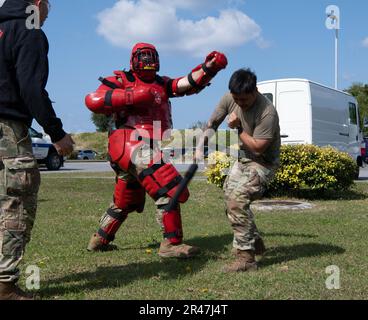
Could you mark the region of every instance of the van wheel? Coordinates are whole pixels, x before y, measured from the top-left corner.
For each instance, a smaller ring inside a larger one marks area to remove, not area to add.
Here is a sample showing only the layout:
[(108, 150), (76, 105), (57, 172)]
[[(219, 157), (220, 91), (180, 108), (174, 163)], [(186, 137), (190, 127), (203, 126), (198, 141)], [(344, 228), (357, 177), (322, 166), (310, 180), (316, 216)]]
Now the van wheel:
[(62, 165), (62, 158), (58, 153), (54, 152), (49, 154), (46, 160), (46, 166), (48, 169), (49, 170), (54, 171), (59, 170)]

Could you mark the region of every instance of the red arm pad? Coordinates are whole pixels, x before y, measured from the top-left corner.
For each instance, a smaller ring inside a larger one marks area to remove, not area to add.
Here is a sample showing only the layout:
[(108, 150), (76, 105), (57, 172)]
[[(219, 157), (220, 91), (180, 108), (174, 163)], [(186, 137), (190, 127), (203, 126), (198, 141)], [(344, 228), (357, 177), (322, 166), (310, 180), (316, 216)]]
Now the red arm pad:
[[(204, 63), (199, 65), (191, 71), (191, 72), (188, 76), (188, 80), (191, 86), (185, 93), (178, 94), (178, 83), (181, 78), (174, 80), (172, 84), (172, 89), (176, 96), (190, 95), (201, 92), (206, 86), (210, 85), (210, 81), (215, 77), (220, 70), (225, 69), (228, 63), (225, 55), (217, 51), (213, 51), (207, 56)], [(193, 78), (193, 73), (196, 73), (196, 79)]]
[[(189, 83), (191, 84), (192, 88), (187, 91), (185, 95), (190, 95), (198, 93), (202, 91), (205, 87), (210, 85), (210, 82), (212, 79), (216, 74), (217, 73), (212, 73), (211, 71), (206, 73), (203, 68), (205, 64), (201, 64), (194, 69), (192, 71), (188, 76)], [(197, 71), (201, 70), (202, 68), (202, 73), (197, 80), (193, 80), (192, 74)]]
[(135, 104), (145, 103), (149, 104), (153, 104), (155, 99), (153, 93), (145, 88), (141, 88), (137, 87), (137, 88), (118, 89), (112, 90), (97, 91), (86, 96), (85, 101), (86, 106), (94, 113), (99, 113), (109, 115), (116, 112), (120, 112), (124, 108), (127, 106), (131, 106)]
[(126, 105), (125, 90), (119, 89), (115, 89), (117, 90), (97, 91), (87, 95), (85, 99), (85, 103), (89, 110), (95, 113), (110, 115), (115, 112), (119, 111), (117, 105), (122, 107)]
[(103, 114), (107, 114), (107, 115), (112, 113), (112, 109), (110, 112), (109, 108), (105, 108), (105, 93), (103, 92), (97, 92), (89, 94), (85, 97), (85, 104), (89, 110), (95, 113)]
[(209, 83), (213, 77), (203, 72), (203, 73), (197, 81), (193, 80), (192, 73), (198, 71), (202, 69), (202, 65), (203, 64), (199, 65), (194, 69), (192, 71), (188, 76), (188, 80), (191, 86), (192, 87), (188, 88), (185, 92), (179, 92), (178, 85), (179, 81), (185, 77), (178, 78), (172, 81), (171, 87), (172, 91), (173, 92), (175, 97), (181, 97), (187, 95), (191, 95), (196, 94), (202, 91), (205, 87), (210, 85)]
[[(217, 51), (213, 51), (207, 56), (204, 63), (198, 66), (188, 75), (188, 79), (193, 88), (189, 91), (194, 93), (198, 92), (202, 90), (207, 86), (208, 86), (212, 78), (214, 78), (220, 70), (225, 69), (228, 63), (225, 55)], [(202, 73), (197, 80), (193, 80), (192, 74), (197, 71), (201, 70), (202, 68)], [(210, 66), (206, 65), (210, 64)]]
[(185, 77), (181, 77), (176, 79), (175, 79), (170, 82), (171, 87), (171, 91), (174, 95), (176, 97), (181, 97), (187, 94), (185, 93), (179, 93), (178, 86), (178, 82)]

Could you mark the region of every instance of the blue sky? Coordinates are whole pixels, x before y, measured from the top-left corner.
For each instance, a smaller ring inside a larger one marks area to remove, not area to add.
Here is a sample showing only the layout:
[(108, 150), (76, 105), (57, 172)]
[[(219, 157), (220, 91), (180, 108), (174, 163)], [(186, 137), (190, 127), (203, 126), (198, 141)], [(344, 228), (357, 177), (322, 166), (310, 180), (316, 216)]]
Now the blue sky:
[(368, 10), (368, 2), (364, 0), (338, 0), (334, 1), (314, 0), (282, 0), (278, 1), (264, 0), (155, 0), (50, 0), (52, 8), (44, 29), (50, 43), (50, 75), (47, 88), (52, 99), (56, 102), (54, 106), (58, 116), (63, 120), (65, 130), (74, 133), (95, 131), (88, 109), (84, 105), (84, 96), (98, 87), (98, 76), (110, 76), (114, 70), (129, 68), (130, 49), (135, 42), (151, 42), (157, 46), (161, 60), (161, 74), (175, 78), (186, 74), (204, 60), (205, 55), (213, 50), (224, 51), (229, 59), (228, 68), (220, 73), (212, 82), (212, 86), (195, 96), (172, 99), (174, 128), (186, 128), (197, 121), (206, 121), (227, 89), (229, 79), (234, 70), (248, 66), (256, 72), (260, 81), (278, 78), (307, 78), (330, 86), (334, 86), (334, 32), (325, 28), (326, 6), (333, 4), (339, 6), (341, 11), (340, 70), (340, 88), (345, 89), (355, 82), (367, 83), (368, 29), (366, 14)]

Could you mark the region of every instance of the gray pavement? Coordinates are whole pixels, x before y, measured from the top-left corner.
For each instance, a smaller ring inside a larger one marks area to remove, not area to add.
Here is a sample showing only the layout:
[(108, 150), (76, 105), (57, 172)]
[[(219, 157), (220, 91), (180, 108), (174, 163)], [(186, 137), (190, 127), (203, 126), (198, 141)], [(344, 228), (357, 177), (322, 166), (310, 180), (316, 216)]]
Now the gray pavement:
[[(87, 173), (100, 172), (111, 172), (112, 170), (110, 166), (109, 162), (82, 161), (70, 161), (72, 162), (67, 161), (62, 168), (58, 171), (49, 171), (45, 168), (41, 168), (41, 173), (44, 174), (64, 173), (81, 172)], [(360, 176), (358, 182), (368, 182), (368, 166), (360, 169)], [(179, 172), (185, 172), (189, 168), (190, 164), (175, 164), (175, 166)], [(204, 166), (203, 164), (199, 166), (198, 172), (204, 172)]]
[(45, 167), (41, 167), (40, 169), (41, 173), (47, 174), (64, 173), (81, 172), (85, 173), (106, 172), (112, 171), (109, 162), (84, 161), (74, 161), (70, 162), (68, 161), (64, 163), (64, 167), (60, 168), (60, 170), (56, 171), (48, 171)]
[[(63, 173), (82, 172), (86, 173), (101, 172), (111, 172), (112, 170), (110, 166), (109, 162), (82, 161), (67, 161), (61, 169), (57, 171), (48, 171), (45, 167), (41, 167), (41, 173), (46, 174)], [(177, 164), (175, 166), (179, 172), (185, 172), (189, 168), (190, 164)], [(199, 165), (198, 172), (204, 172), (204, 165)]]

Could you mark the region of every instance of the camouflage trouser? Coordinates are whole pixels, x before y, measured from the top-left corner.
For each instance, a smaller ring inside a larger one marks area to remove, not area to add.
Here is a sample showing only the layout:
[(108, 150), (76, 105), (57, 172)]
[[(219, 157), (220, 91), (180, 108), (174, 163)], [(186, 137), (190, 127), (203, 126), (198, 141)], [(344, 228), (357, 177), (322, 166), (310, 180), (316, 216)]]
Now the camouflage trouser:
[(255, 223), (254, 215), (250, 208), (251, 202), (261, 198), (266, 189), (267, 185), (274, 177), (275, 169), (268, 169), (255, 162), (247, 162), (243, 160), (239, 160), (232, 167), (226, 180), (224, 185), (226, 212), (234, 232), (234, 239), (233, 244), (234, 248), (241, 250), (255, 250), (254, 244), (256, 240), (260, 235)]
[(0, 199), (1, 203), (0, 210), (0, 282), (18, 281), (19, 275), (18, 266), (24, 254), (25, 246), (30, 240), (31, 232), (35, 219), (37, 204), (37, 195), (40, 183), (40, 175), (37, 163), (32, 153), (32, 145), (27, 126), (17, 121), (0, 119)]
[[(141, 151), (139, 154), (139, 159), (135, 159), (134, 165), (131, 166), (129, 172), (125, 171), (120, 168), (114, 168), (116, 175), (116, 179), (120, 179), (127, 182), (133, 183), (138, 181), (138, 177), (143, 171), (149, 167), (149, 163), (153, 156), (153, 152), (149, 145), (145, 144), (141, 149)], [(124, 221), (128, 217), (124, 214), (123, 210), (120, 209), (112, 202), (110, 206), (102, 216), (100, 220), (100, 228), (104, 229), (105, 228), (112, 223), (113, 218), (111, 216), (108, 212), (111, 210), (117, 215), (121, 215), (125, 216)], [(170, 197), (164, 196), (155, 201), (156, 209), (156, 220), (160, 227), (162, 232), (164, 230), (163, 221), (163, 215), (165, 210), (160, 207), (167, 205), (170, 201)], [(165, 157), (165, 161), (168, 162), (168, 161)]]

